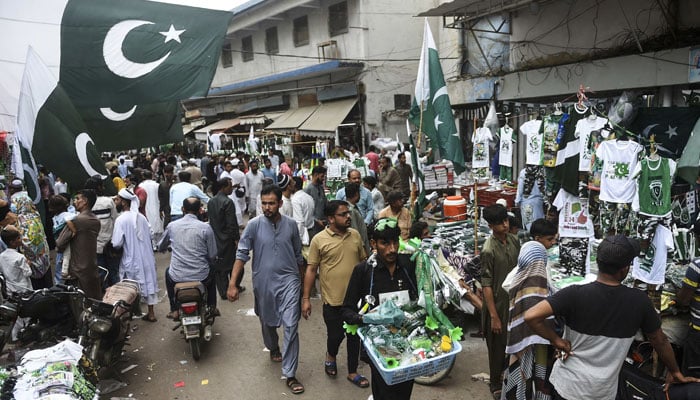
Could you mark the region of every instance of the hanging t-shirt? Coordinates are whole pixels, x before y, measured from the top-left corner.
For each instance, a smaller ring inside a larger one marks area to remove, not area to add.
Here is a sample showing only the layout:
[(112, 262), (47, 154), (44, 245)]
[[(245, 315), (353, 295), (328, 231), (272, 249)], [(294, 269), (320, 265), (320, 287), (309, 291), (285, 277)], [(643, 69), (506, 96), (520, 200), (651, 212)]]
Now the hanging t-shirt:
[(601, 143), (596, 151), (596, 155), (602, 162), (602, 169), (600, 191), (600, 200), (609, 202), (620, 203), (632, 203), (636, 192), (636, 184), (632, 174), (638, 162), (639, 153), (644, 149), (641, 145), (631, 140), (611, 140)]
[(542, 140), (543, 136), (540, 127), (543, 121), (539, 120), (532, 120), (520, 125), (520, 132), (526, 136), (526, 144), (525, 148), (526, 156), (526, 165), (542, 165), (542, 146), (543, 142)]
[(512, 167), (513, 165), (512, 159), (514, 143), (517, 141), (514, 135), (514, 130), (510, 126), (506, 125), (500, 129), (500, 142), (499, 149), (500, 147), (499, 164), (501, 166)]
[(571, 194), (562, 189), (560, 189), (553, 203), (553, 204), (559, 211), (559, 221), (558, 232), (561, 237), (591, 237), (594, 233), (593, 224), (588, 212), (588, 206), (587, 202), (583, 201), (577, 196)]
[(489, 167), (489, 162), (490, 158), (489, 153), (489, 142), (492, 138), (491, 132), (489, 128), (484, 127), (476, 129), (472, 137), (473, 144), (472, 163), (472, 168), (485, 168)]
[(559, 122), (563, 115), (564, 114), (556, 115), (552, 114), (544, 117), (540, 131), (541, 130), (543, 134), (543, 165), (546, 167), (555, 167), (558, 148), (557, 138), (559, 133)]
[(637, 178), (637, 185), (638, 189), (632, 205), (633, 210), (647, 216), (667, 216), (671, 214), (672, 208), (671, 190), (672, 180), (676, 167), (675, 161), (667, 158), (660, 157), (654, 161), (647, 157), (638, 163), (632, 175)]
[(633, 262), (632, 275), (635, 278), (649, 284), (659, 285), (665, 283), (665, 276), (668, 252), (674, 250), (674, 245), (672, 232), (668, 228), (663, 225), (659, 224), (656, 229), (654, 237), (646, 253), (645, 257), (636, 257)]
[(580, 146), (579, 161), (579, 171), (586, 172), (590, 172), (591, 168), (592, 152), (590, 144), (591, 131), (602, 129), (608, 121), (604, 118), (592, 116), (594, 117), (589, 116), (580, 120), (576, 124), (576, 136), (578, 137)]

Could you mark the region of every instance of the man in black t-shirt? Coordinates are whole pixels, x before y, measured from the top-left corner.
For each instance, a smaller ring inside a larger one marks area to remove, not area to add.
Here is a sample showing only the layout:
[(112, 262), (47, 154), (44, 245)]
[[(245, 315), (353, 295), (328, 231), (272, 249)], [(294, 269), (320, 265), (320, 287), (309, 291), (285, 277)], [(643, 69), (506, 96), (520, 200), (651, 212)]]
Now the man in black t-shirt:
[[(525, 321), (539, 335), (549, 340), (560, 355), (549, 378), (556, 390), (559, 399), (596, 400), (615, 400), (618, 376), (626, 355), (636, 333), (640, 329), (646, 335), (669, 372), (666, 379), (667, 383), (698, 381), (687, 377), (680, 372), (671, 347), (661, 328), (661, 322), (646, 294), (642, 291), (621, 285), (628, 272), (633, 259), (639, 252), (639, 244), (623, 235), (605, 237), (598, 248), (597, 259), (599, 271), (597, 280), (590, 284), (567, 287), (533, 307), (525, 313)], [(564, 317), (566, 325), (563, 338), (558, 336), (543, 320), (552, 315)]]

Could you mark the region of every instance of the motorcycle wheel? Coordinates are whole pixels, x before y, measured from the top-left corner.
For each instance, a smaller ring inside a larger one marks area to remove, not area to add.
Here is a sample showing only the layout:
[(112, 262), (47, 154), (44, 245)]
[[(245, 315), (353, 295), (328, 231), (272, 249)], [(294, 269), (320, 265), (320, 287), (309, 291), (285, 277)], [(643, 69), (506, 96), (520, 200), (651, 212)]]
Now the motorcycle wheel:
[(193, 359), (196, 361), (200, 359), (201, 355), (200, 343), (200, 339), (198, 338), (193, 338), (195, 339), (190, 339), (189, 342)]
[(454, 366), (456, 358), (453, 358), (447, 369), (442, 370), (435, 373), (435, 374), (423, 376), (415, 378), (415, 383), (425, 386), (432, 386), (436, 384), (441, 381), (449, 375)]

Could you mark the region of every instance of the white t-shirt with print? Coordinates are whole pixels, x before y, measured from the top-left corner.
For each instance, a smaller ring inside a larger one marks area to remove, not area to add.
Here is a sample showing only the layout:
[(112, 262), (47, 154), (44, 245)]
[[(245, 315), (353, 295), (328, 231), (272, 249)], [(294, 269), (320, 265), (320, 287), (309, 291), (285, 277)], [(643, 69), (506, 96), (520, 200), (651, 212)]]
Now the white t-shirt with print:
[(525, 147), (526, 155), (526, 165), (542, 165), (543, 161), (543, 133), (540, 132), (541, 120), (531, 120), (521, 125), (520, 128), (521, 133), (526, 136), (526, 143)]
[(632, 173), (635, 169), (638, 162), (639, 153), (644, 149), (641, 145), (631, 140), (609, 140), (600, 144), (596, 151), (596, 157), (602, 160), (603, 165), (602, 170), (600, 190), (600, 200), (609, 202), (620, 203), (632, 203), (636, 192), (636, 183), (633, 177)]
[(473, 141), (472, 168), (486, 168), (490, 165), (489, 142), (492, 138), (491, 132), (489, 128), (484, 127), (476, 129), (472, 137)]
[(665, 283), (665, 276), (668, 252), (674, 250), (674, 245), (672, 232), (666, 227), (662, 225), (658, 225), (653, 239), (647, 251), (647, 256), (652, 260), (644, 260), (637, 256), (633, 262), (632, 275), (633, 277), (649, 284), (659, 285)]
[(560, 189), (553, 203), (553, 204), (559, 211), (559, 221), (558, 232), (561, 237), (591, 237), (594, 233), (593, 224), (588, 212), (588, 204), (578, 197), (571, 194), (562, 189)]
[(512, 158), (513, 156), (513, 149), (515, 142), (513, 136), (513, 129), (509, 126), (500, 127), (499, 163), (500, 166), (511, 167), (513, 166)]
[(591, 172), (591, 167), (592, 153), (590, 149), (590, 135), (592, 131), (602, 129), (608, 121), (606, 118), (598, 117), (593, 118), (587, 117), (578, 121), (576, 125), (576, 137), (578, 137), (580, 145), (579, 158), (579, 171), (584, 172)]

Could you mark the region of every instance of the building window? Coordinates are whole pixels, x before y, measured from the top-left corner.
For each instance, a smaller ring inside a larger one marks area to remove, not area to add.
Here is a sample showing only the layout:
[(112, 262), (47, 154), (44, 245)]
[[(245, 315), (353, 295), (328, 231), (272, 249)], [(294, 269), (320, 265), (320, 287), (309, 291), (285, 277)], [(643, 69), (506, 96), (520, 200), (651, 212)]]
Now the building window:
[(221, 60), (222, 65), (224, 68), (231, 67), (233, 63), (232, 58), (231, 43), (227, 41), (222, 47)]
[(308, 20), (307, 16), (303, 16), (293, 20), (293, 38), (295, 47), (306, 45), (309, 43), (309, 35)]
[(332, 5), (328, 8), (329, 14), (328, 23), (330, 36), (334, 36), (348, 32), (348, 14), (347, 3), (348, 2), (345, 1)]
[(265, 50), (267, 54), (277, 54), (279, 51), (278, 40), (277, 27), (272, 27), (265, 30)]
[(241, 46), (242, 54), (242, 60), (245, 62), (250, 61), (254, 59), (253, 47), (252, 36), (247, 36), (242, 38)]
[(411, 107), (411, 95), (405, 94), (395, 94), (394, 97), (394, 109), (397, 110), (409, 110)]

